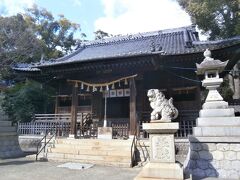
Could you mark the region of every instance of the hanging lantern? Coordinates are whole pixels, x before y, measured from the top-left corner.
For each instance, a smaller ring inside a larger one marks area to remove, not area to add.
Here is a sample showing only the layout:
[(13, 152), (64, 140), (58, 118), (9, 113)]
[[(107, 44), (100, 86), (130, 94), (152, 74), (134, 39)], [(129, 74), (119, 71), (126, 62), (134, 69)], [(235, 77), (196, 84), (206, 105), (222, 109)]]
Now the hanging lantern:
[(121, 86), (121, 82), (119, 80), (118, 85), (120, 88)]
[(78, 87), (78, 83), (76, 81), (75, 83), (75, 87), (77, 88)]
[(124, 84), (124, 85), (128, 85), (128, 82), (126, 78)]
[(100, 92), (104, 91), (103, 90), (102, 85), (100, 88)]
[(81, 83), (81, 89), (84, 89), (84, 85), (85, 84)]
[(109, 85), (107, 85), (106, 88), (107, 92), (109, 89)]
[(111, 89), (115, 89), (115, 84), (113, 82)]
[(89, 87), (88, 85), (86, 91), (89, 92)]

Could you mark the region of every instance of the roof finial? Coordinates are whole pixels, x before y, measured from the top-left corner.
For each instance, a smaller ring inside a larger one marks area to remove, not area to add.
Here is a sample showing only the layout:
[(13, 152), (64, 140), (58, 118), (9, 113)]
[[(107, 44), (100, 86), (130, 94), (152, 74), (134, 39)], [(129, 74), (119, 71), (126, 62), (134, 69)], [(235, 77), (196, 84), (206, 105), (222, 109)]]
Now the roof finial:
[(206, 49), (204, 53), (203, 53), (205, 58), (204, 61), (211, 61), (215, 59), (211, 58), (211, 51), (208, 49)]

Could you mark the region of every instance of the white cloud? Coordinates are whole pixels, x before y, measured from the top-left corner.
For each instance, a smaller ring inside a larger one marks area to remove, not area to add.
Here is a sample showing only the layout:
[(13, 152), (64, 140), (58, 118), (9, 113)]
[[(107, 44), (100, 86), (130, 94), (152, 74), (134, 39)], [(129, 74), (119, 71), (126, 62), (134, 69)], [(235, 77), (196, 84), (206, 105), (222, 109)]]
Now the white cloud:
[(29, 8), (32, 7), (35, 2), (35, 0), (0, 0), (0, 16), (2, 12), (5, 16), (15, 15), (15, 14), (23, 12), (25, 8)]
[(81, 6), (82, 5), (81, 0), (71, 0), (75, 6)]
[(101, 0), (104, 6), (104, 17), (99, 17), (95, 22), (95, 30), (100, 29), (111, 34), (125, 34), (143, 32), (172, 28), (184, 26), (191, 25), (191, 21), (190, 18), (186, 12), (184, 12), (175, 0)]

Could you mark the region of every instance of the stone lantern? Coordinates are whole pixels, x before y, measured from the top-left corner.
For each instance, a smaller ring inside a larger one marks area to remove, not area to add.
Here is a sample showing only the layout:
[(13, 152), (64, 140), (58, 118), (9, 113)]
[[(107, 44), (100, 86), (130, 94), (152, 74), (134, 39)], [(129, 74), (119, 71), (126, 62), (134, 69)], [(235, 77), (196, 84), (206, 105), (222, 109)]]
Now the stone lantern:
[(199, 75), (204, 75), (205, 78), (204, 79), (202, 82), (202, 86), (209, 90), (207, 97), (203, 106), (203, 109), (215, 109), (220, 107), (221, 108), (226, 108), (228, 107), (228, 103), (224, 101), (222, 97), (217, 90), (217, 89), (221, 84), (223, 81), (223, 79), (219, 77), (219, 73), (221, 73), (224, 69), (228, 62), (228, 61), (223, 62), (219, 60), (215, 60), (212, 58), (211, 57), (211, 51), (207, 49), (204, 53), (205, 59), (203, 60), (201, 64), (196, 64), (197, 68), (197, 72), (195, 72)]

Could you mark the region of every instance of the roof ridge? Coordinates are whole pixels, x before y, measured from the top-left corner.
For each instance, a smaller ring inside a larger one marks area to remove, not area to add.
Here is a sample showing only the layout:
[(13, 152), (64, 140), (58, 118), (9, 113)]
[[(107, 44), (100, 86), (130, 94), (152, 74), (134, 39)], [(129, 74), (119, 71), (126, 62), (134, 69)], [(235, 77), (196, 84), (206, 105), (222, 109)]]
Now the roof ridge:
[(168, 34), (183, 31), (187, 29), (188, 30), (192, 30), (196, 31), (196, 26), (194, 25), (189, 25), (191, 26), (186, 26), (170, 29), (165, 29), (161, 30), (153, 31), (138, 33), (129, 34), (116, 36), (112, 37), (109, 37), (104, 39), (88, 41), (89, 42), (84, 42), (82, 46), (81, 47), (91, 46), (98, 45), (103, 45), (103, 44), (119, 42), (133, 40), (139, 39), (147, 37), (156, 36), (162, 34)]

